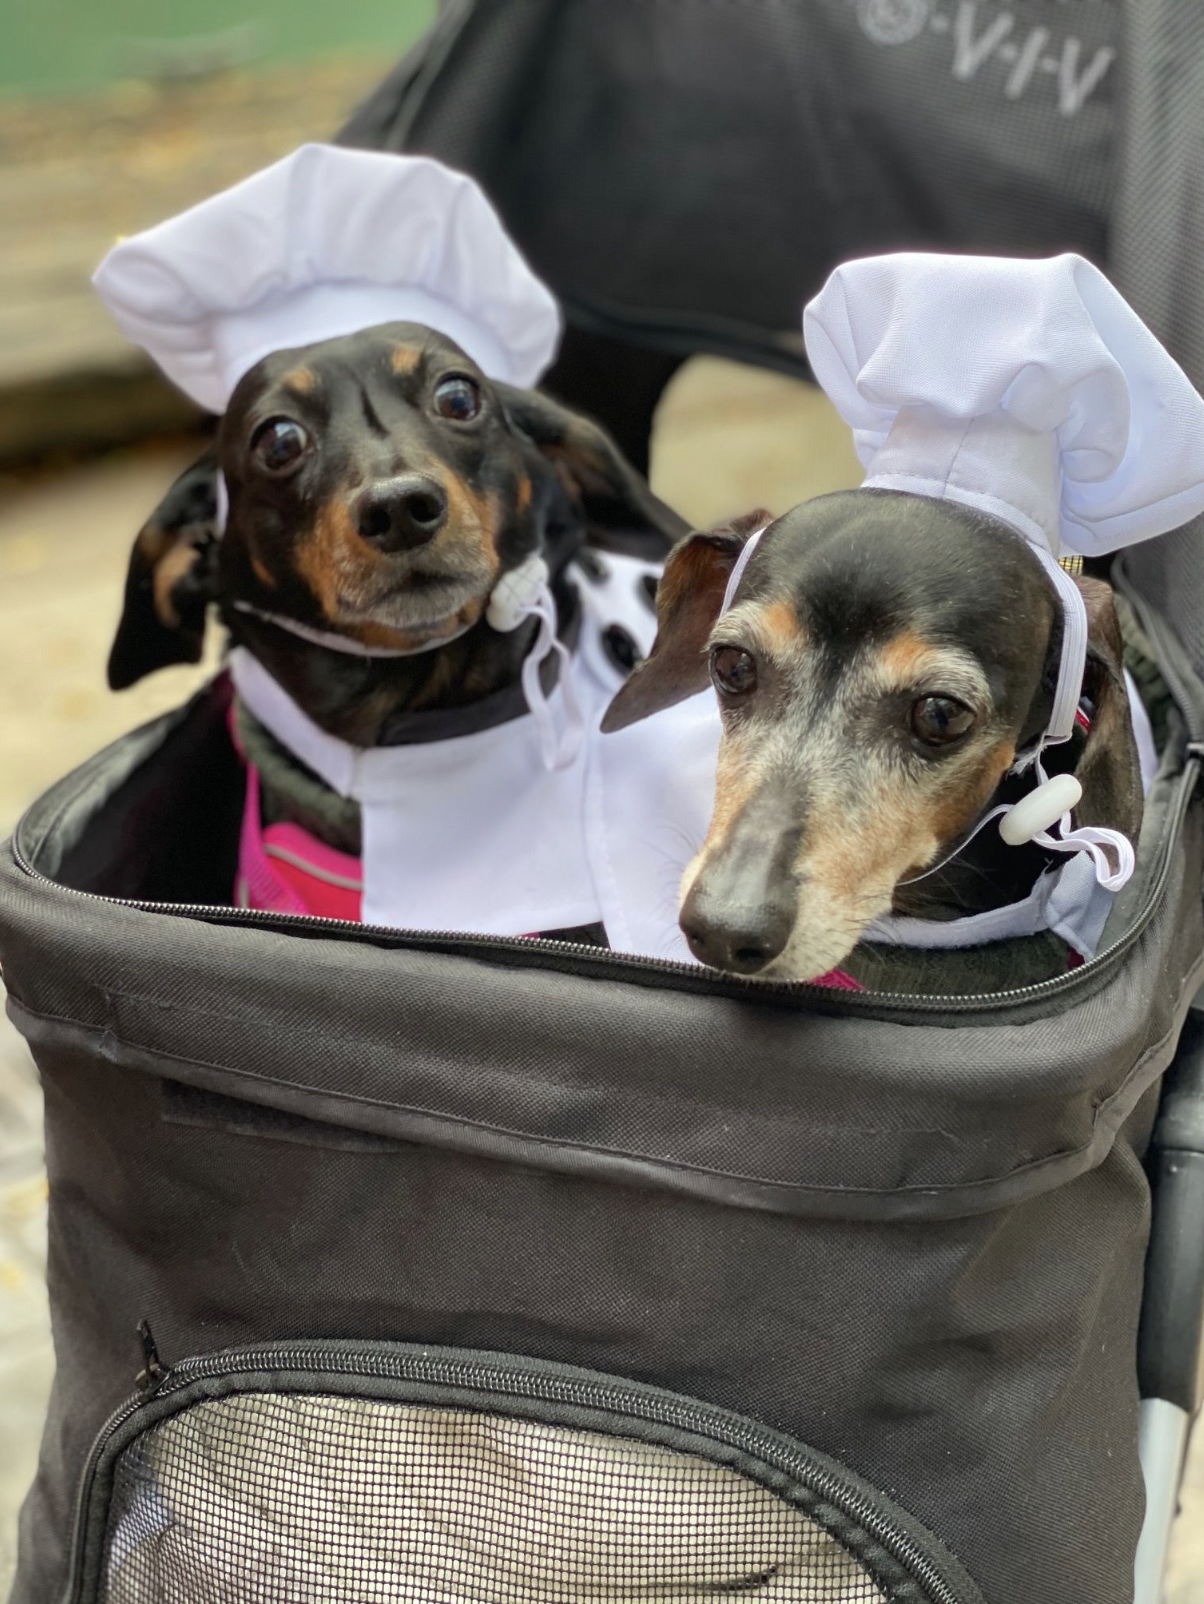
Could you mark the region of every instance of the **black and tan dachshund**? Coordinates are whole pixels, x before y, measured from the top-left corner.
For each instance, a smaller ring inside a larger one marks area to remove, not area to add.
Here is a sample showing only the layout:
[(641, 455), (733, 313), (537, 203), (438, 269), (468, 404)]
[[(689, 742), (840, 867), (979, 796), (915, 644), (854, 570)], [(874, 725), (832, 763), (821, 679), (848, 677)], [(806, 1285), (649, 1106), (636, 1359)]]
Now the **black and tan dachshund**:
[[(563, 637), (572, 633), (576, 600), (564, 569), (590, 545), (659, 560), (687, 526), (657, 499), (600, 428), (541, 394), (490, 381), (455, 344), (423, 327), (395, 323), (264, 359), (241, 379), (219, 427), (215, 446), (178, 479), (136, 540), (126, 582), (124, 609), (109, 661), (109, 684), (118, 690), (166, 663), (199, 661), (207, 615), (215, 603), (233, 638), (248, 647), (318, 726), (355, 746), (387, 745), (410, 713), (469, 707), (516, 688), (536, 623), (503, 635), (482, 616), (498, 578), (537, 552), (548, 562)], [(322, 808), (311, 814), (300, 786), (295, 797), (274, 798), (273, 809), (329, 840)], [(224, 530), (218, 534), (218, 468), (229, 500)], [(404, 656), (353, 655), (356, 646), (411, 653)], [(342, 821), (333, 844), (355, 851)], [(352, 653), (321, 643), (332, 636)]]
[[(659, 634), (652, 654), (618, 692), (602, 728), (615, 731), (714, 685), (724, 725), (710, 834), (683, 877), (680, 923), (695, 956), (718, 969), (782, 979), (816, 978), (842, 964), (876, 918), (891, 913), (943, 921), (1004, 906), (1025, 897), (1053, 856), (1037, 846), (1007, 847), (996, 829), (984, 829), (934, 875), (916, 878), (954, 852), (989, 806), (1018, 798), (1033, 782), (1008, 772), (1050, 719), (1061, 648), (1061, 612), (1051, 580), (1023, 539), (1003, 525), (959, 505), (888, 491), (837, 492), (803, 504), (772, 524), (765, 513), (679, 543), (666, 566), (658, 599)], [(1122, 640), (1110, 588), (1100, 580), (1080, 579), (1090, 626), (1082, 721), (1071, 743), (1046, 749), (1047, 772), (1073, 771), (1084, 787), (1074, 823), (1106, 825), (1136, 839), (1144, 806), (1140, 770), (1123, 673)], [(727, 582), (751, 532), (769, 522), (729, 611), (720, 616)]]

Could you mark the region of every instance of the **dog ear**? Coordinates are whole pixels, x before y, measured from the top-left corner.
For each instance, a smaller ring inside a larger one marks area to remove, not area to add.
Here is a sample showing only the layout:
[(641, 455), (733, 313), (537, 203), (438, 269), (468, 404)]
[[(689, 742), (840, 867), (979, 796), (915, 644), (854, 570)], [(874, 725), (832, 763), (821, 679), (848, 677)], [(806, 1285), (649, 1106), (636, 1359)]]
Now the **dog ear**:
[(201, 659), (207, 608), (216, 596), (217, 511), (217, 467), (215, 450), (210, 448), (176, 480), (137, 536), (132, 551), (125, 586), (123, 609), (108, 661), (108, 682), (111, 689), (122, 690), (158, 668), (176, 663), (195, 663)]
[(710, 678), (705, 645), (719, 615), (728, 580), (748, 538), (771, 521), (771, 514), (760, 509), (711, 531), (691, 534), (677, 544), (668, 558), (657, 591), (658, 632), (650, 654), (632, 673), (611, 702), (601, 724), (604, 733), (613, 733), (705, 690)]
[(511, 424), (530, 440), (555, 469), (566, 494), (579, 508), (587, 526), (589, 543), (601, 549), (661, 562), (675, 541), (688, 532), (689, 524), (653, 494), (644, 477), (630, 464), (605, 430), (598, 424), (538, 392), (496, 384)]
[(1135, 839), (1140, 828), (1144, 802), (1139, 753), (1134, 733), (1124, 672), (1124, 643), (1110, 585), (1099, 579), (1080, 576), (1076, 580), (1086, 605), (1088, 620), (1088, 652), (1083, 691), (1092, 705), (1090, 736), (1075, 772), (1083, 787), (1083, 800), (1075, 812), (1076, 824), (1108, 825)]

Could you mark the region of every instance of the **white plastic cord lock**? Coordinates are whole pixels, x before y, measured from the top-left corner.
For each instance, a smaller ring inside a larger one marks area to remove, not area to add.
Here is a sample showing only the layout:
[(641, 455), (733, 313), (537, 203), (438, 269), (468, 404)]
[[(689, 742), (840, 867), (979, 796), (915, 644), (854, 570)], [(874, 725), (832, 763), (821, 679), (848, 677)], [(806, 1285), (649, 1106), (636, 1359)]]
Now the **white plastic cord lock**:
[(498, 633), (512, 633), (531, 613), (549, 579), (549, 572), (546, 562), (537, 554), (533, 554), (499, 580), (491, 594), (486, 614), (486, 622)]
[(1071, 774), (1060, 774), (1045, 780), (1002, 815), (998, 826), (1000, 835), (1007, 845), (1019, 846), (1036, 839), (1074, 809), (1082, 799), (1083, 789), (1077, 778)]

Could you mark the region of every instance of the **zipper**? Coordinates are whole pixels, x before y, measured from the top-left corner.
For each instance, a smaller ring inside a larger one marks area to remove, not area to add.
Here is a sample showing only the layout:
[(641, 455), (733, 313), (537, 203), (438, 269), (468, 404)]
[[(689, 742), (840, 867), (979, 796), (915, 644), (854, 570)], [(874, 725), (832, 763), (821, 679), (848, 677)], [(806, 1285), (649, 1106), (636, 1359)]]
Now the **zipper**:
[(1175, 704), (1188, 729), (1190, 750), (1204, 745), (1200, 738), (1204, 733), (1192, 711), (1200, 705), (1200, 686), (1196, 685), (1192, 694), (1184, 685), (1177, 665), (1185, 649), (1159, 611), (1149, 605), (1137, 589), (1129, 575), (1123, 557), (1114, 570), (1113, 578), (1117, 588), (1132, 608), (1149, 642), (1155, 649), (1158, 669), (1165, 681)]
[(557, 1376), (513, 1366), (479, 1364), (422, 1351), (391, 1352), (352, 1347), (267, 1345), (183, 1360), (164, 1373), (151, 1390), (135, 1394), (111, 1417), (93, 1442), (77, 1494), (72, 1554), (64, 1604), (79, 1604), (85, 1577), (86, 1519), (100, 1465), (113, 1436), (145, 1407), (206, 1379), (289, 1370), (432, 1386), (587, 1409), (636, 1421), (649, 1421), (740, 1451), (760, 1463), (786, 1474), (853, 1521), (924, 1587), (929, 1604), (969, 1604), (963, 1591), (955, 1589), (938, 1563), (888, 1515), (838, 1473), (822, 1465), (802, 1447), (783, 1448), (781, 1440), (758, 1428), (756, 1423), (711, 1406), (651, 1389), (640, 1391), (578, 1375)]
[(713, 995), (728, 993), (775, 1002), (790, 998), (824, 1002), (826, 1009), (854, 1014), (884, 1007), (922, 1014), (1003, 1011), (1036, 1000), (1061, 996), (1081, 988), (1086, 980), (1094, 981), (1104, 966), (1114, 967), (1142, 935), (1160, 904), (1169, 878), (1171, 851), (1200, 778), (1204, 755), (1204, 742), (1191, 742), (1159, 851), (1159, 859), (1145, 904), (1121, 937), (1087, 963), (1048, 980), (1004, 991), (950, 995), (876, 991), (848, 992), (807, 982), (759, 980), (754, 977), (712, 975), (700, 966), (615, 951), (586, 944), (536, 938), (483, 935), (479, 933), (403, 929), (333, 920), (314, 915), (268, 912), (221, 905), (158, 902), (105, 896), (62, 885), (34, 869), (20, 846), (20, 825), (10, 842), (14, 860), (26, 877), (61, 894), (89, 902), (159, 915), (197, 919), (207, 923), (332, 934), (344, 939), (383, 938), (402, 947), (488, 956), (509, 952), (586, 958), (612, 971), (634, 976), (657, 974), (699, 982)]

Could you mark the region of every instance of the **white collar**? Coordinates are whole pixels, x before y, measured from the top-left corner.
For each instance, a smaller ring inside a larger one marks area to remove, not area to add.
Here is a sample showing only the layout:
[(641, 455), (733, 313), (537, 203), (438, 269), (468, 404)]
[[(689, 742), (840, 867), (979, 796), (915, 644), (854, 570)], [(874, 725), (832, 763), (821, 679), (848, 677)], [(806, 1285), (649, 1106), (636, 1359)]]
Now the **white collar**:
[(1112, 903), (1113, 893), (1097, 878), (1092, 862), (1083, 854), (1076, 854), (1039, 877), (1028, 896), (1012, 904), (951, 920), (926, 920), (910, 916), (888, 915), (875, 921), (864, 934), (865, 941), (925, 950), (953, 950), (1052, 931), (1085, 960), (1094, 958)]

